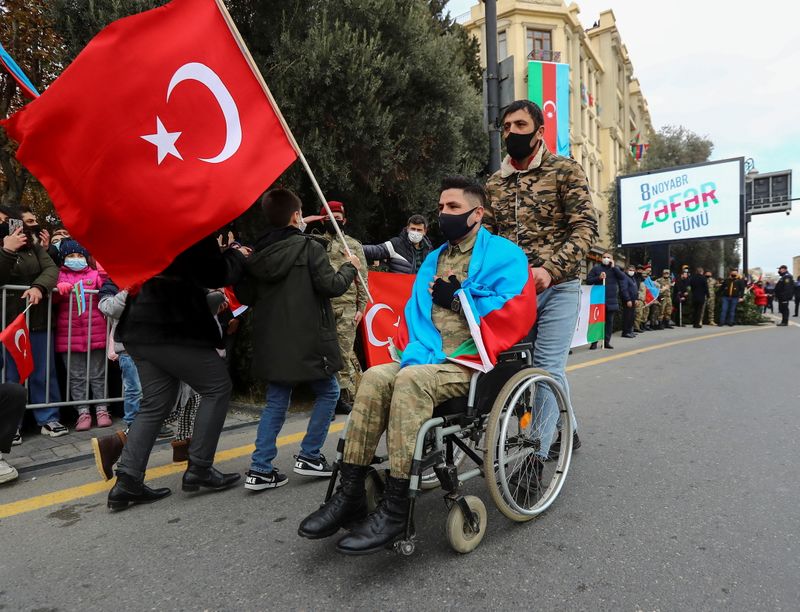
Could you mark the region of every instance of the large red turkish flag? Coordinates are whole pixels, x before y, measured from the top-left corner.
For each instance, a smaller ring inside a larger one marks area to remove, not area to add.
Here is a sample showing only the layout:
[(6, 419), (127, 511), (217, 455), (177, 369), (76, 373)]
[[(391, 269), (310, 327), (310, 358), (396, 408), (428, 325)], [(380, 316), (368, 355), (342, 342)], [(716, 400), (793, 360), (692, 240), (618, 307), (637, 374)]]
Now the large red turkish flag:
[(127, 286), (161, 272), (179, 253), (243, 213), (297, 156), (270, 102), (215, 0), (173, 0), (168, 5), (114, 22), (97, 35), (46, 92), (3, 123), (11, 137), (20, 143), (17, 158), (44, 184), (60, 216), (74, 237), (88, 248), (120, 286)]
[(25, 313), (22, 313), (7, 327), (0, 333), (0, 341), (6, 348), (10, 356), (14, 359), (19, 376), (19, 383), (23, 384), (33, 371), (34, 367), (33, 357), (30, 342), (30, 333), (26, 324)]
[(375, 301), (369, 304), (361, 324), (362, 342), (368, 367), (391, 362), (392, 358), (389, 348), (390, 339), (395, 340), (403, 313), (407, 302), (411, 296), (412, 288), (416, 275), (379, 272), (370, 272), (369, 277), (370, 292)]

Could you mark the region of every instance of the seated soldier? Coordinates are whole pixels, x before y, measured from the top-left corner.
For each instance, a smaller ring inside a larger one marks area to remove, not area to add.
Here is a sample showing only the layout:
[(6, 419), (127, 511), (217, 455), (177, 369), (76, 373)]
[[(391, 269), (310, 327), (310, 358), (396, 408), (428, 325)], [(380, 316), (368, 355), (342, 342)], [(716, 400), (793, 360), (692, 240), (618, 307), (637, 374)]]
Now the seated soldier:
[[(361, 554), (379, 551), (404, 533), (410, 507), (408, 495), (410, 471), (418, 431), (440, 402), (467, 395), (473, 368), (486, 371), (496, 363), (497, 355), (523, 338), (534, 324), (536, 307), (535, 286), (523, 251), (516, 245), (481, 228), (487, 196), (481, 186), (468, 178), (453, 177), (443, 180), (439, 203), (439, 226), (448, 243), (431, 253), (422, 264), (404, 312), (404, 325), (399, 329), (397, 347), (402, 361), (371, 367), (363, 376), (350, 417), (339, 484), (332, 498), (300, 524), (299, 535), (312, 539), (332, 536), (344, 525), (355, 523), (350, 533), (337, 542), (337, 550), (346, 554)], [(368, 468), (384, 431), (387, 435), (390, 470), (383, 502), (367, 517), (365, 479)], [(466, 314), (477, 323), (471, 333)]]

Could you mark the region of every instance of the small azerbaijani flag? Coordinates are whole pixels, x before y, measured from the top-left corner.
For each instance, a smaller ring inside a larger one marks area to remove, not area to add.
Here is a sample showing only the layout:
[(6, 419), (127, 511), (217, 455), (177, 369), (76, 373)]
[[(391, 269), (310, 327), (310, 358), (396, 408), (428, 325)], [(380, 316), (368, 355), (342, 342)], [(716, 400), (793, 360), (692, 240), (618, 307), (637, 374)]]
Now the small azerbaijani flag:
[(81, 280), (73, 286), (73, 291), (77, 308), (77, 315), (82, 316), (86, 311), (86, 300), (85, 289), (84, 285), (83, 280)]
[(32, 99), (37, 98), (39, 94), (32, 83), (0, 43), (0, 64), (5, 68), (18, 84), (23, 94)]
[(605, 285), (600, 285), (581, 286), (580, 309), (576, 326), (571, 344), (571, 348), (585, 345), (594, 342), (603, 341), (605, 333)]
[(544, 141), (550, 151), (562, 156), (569, 156), (570, 152), (569, 73), (569, 64), (535, 61), (528, 61), (528, 96), (530, 100), (538, 104), (543, 111), (545, 123)]
[(651, 277), (647, 276), (644, 280), (644, 284), (646, 288), (644, 305), (646, 306), (652, 303), (657, 300), (660, 293), (660, 290)]

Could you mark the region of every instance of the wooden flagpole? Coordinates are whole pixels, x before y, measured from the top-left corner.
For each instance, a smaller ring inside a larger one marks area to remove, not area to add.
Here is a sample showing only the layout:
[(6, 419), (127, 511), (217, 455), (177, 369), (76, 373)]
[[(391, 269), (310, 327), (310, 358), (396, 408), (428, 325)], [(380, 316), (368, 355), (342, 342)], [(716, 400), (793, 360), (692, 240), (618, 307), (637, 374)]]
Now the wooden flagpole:
[[(260, 84), (282, 126), (285, 133), (303, 166), (314, 187), (315, 191), (328, 215), (335, 229), (337, 235), (343, 245), (348, 256), (352, 257), (352, 253), (320, 187), (303, 153), (261, 73), (227, 9), (224, 4), (223, 0), (215, 0), (217, 5), (241, 51), (248, 63), (254, 75)], [(367, 295), (369, 302), (374, 302), (364, 278), (361, 270), (357, 270), (358, 278)]]

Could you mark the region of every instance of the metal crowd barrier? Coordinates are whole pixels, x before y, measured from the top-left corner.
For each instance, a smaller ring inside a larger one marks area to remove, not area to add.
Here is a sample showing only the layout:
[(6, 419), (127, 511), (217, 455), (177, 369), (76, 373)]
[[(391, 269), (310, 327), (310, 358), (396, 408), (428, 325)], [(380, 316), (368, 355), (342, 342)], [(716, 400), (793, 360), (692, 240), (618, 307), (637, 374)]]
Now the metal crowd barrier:
[[(89, 399), (91, 391), (90, 378), (90, 365), (92, 334), (93, 334), (91, 312), (98, 290), (85, 290), (87, 306), (85, 317), (89, 315), (86, 359), (85, 399), (70, 399), (70, 366), (72, 359), (72, 324), (75, 295), (71, 290), (68, 297), (69, 315), (68, 348), (66, 354), (66, 380), (64, 392), (65, 401), (50, 401), (51, 376), (56, 376), (56, 372), (51, 372), (51, 356), (55, 350), (53, 334), (55, 330), (53, 323), (53, 295), (58, 291), (53, 289), (47, 303), (46, 358), (45, 383), (45, 403), (27, 404), (27, 409), (103, 404), (123, 401), (123, 397), (109, 397), (108, 381), (109, 359), (104, 358), (104, 385), (103, 398)], [(0, 329), (4, 329), (10, 322), (7, 318), (8, 291), (25, 291), (31, 286), (13, 285), (2, 286)], [(6, 382), (6, 364), (10, 357), (2, 346), (2, 372), (0, 382)], [(111, 322), (106, 319), (106, 326), (100, 331), (106, 335), (107, 342), (111, 341), (109, 337)], [(26, 314), (26, 323), (30, 331), (30, 309)], [(29, 388), (30, 378), (25, 383), (25, 388)], [(107, 352), (107, 349), (97, 349)], [(16, 295), (12, 299), (19, 299)]]

